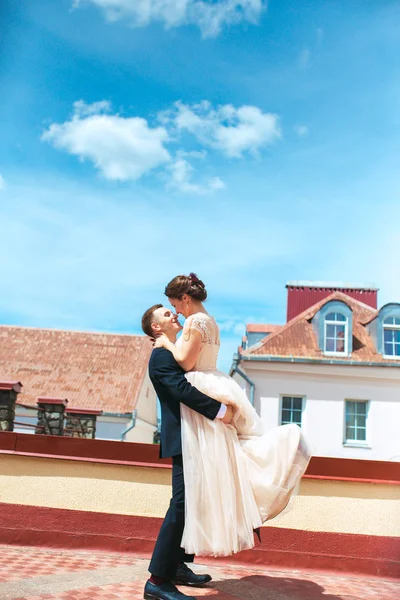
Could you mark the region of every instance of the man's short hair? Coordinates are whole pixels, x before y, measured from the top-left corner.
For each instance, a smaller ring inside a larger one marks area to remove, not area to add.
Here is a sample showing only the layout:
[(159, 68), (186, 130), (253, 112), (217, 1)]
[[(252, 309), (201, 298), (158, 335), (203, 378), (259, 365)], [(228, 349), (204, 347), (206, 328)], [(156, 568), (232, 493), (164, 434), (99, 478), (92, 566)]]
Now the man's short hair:
[(154, 332), (151, 326), (154, 321), (154, 313), (157, 309), (162, 308), (163, 304), (156, 304), (149, 308), (143, 315), (141, 323), (143, 332), (150, 337), (154, 337)]

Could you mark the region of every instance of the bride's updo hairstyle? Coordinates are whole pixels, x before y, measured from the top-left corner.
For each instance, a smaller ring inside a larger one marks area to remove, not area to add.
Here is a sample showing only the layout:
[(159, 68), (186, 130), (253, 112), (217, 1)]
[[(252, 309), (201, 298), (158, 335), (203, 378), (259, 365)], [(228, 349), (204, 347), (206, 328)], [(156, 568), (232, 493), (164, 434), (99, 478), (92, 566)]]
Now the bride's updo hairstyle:
[(207, 294), (204, 283), (194, 273), (190, 273), (188, 276), (184, 275), (179, 275), (172, 279), (167, 285), (165, 289), (165, 295), (169, 298), (173, 298), (179, 300), (186, 294), (195, 300), (202, 302), (206, 300)]

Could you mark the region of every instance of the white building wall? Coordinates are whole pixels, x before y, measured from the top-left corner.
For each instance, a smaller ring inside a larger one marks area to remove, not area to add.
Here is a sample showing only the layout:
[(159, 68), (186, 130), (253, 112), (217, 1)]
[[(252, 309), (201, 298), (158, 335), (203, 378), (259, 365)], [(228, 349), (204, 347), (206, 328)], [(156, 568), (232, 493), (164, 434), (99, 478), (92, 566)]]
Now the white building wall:
[(135, 442), (153, 444), (154, 440), (154, 434), (158, 428), (156, 426), (148, 423), (137, 418), (136, 420), (135, 427), (126, 434), (125, 439), (126, 442)]
[[(255, 384), (255, 407), (268, 429), (280, 425), (281, 413), (281, 399), (283, 395), (304, 397), (302, 427), (311, 447), (313, 454), (321, 456), (385, 460), (400, 460), (400, 368), (323, 365), (316, 365), (297, 363), (252, 363), (242, 361), (240, 367)], [(370, 402), (367, 423), (367, 441), (364, 447), (344, 444), (345, 400), (365, 400)], [(242, 385), (239, 377), (235, 374), (235, 379)]]
[(147, 371), (146, 371), (136, 404), (137, 417), (156, 428), (157, 422), (157, 405), (156, 407), (157, 397), (155, 391), (150, 379)]

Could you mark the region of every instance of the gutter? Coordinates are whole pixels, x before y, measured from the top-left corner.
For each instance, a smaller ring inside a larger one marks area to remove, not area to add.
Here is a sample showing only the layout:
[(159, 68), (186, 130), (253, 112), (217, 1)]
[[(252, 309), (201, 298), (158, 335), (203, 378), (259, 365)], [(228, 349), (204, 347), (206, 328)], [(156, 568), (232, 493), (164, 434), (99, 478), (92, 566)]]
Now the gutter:
[(127, 427), (121, 434), (120, 441), (124, 441), (125, 439), (126, 434), (134, 428), (136, 424), (137, 411), (135, 408), (132, 413), (132, 424)]
[[(290, 356), (286, 357), (282, 357), (271, 355), (245, 355), (241, 354), (238, 362), (242, 360), (260, 362), (270, 362), (293, 363), (305, 363), (337, 365), (366, 366), (371, 367), (389, 367), (400, 368), (400, 360), (398, 364), (392, 363), (370, 362), (363, 362), (351, 360), (336, 359), (328, 360), (324, 359), (304, 358)], [(231, 372), (236, 372), (235, 365), (235, 354), (234, 359), (234, 363)]]
[(230, 376), (233, 376), (234, 373), (237, 373), (241, 377), (249, 384), (250, 388), (250, 401), (252, 406), (254, 407), (255, 383), (250, 379), (246, 373), (239, 368), (240, 361), (243, 357), (241, 354), (237, 353), (233, 357), (233, 362), (232, 367), (230, 371)]

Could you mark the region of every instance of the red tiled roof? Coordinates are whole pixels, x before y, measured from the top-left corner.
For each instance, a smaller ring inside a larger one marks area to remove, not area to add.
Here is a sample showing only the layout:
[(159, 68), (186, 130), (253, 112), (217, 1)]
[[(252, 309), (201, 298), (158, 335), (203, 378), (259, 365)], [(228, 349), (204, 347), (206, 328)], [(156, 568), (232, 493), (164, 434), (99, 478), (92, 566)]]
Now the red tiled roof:
[(0, 380), (22, 381), (23, 387), (17, 401), (25, 405), (36, 406), (39, 396), (63, 398), (67, 398), (69, 408), (74, 406), (116, 413), (131, 413), (135, 406), (146, 371), (148, 361), (152, 348), (151, 344), (146, 336), (79, 332), (5, 326), (0, 326)]
[(272, 333), (276, 331), (276, 329), (281, 327), (280, 325), (272, 324), (246, 324), (246, 332), (249, 333)]
[(339, 300), (345, 303), (353, 310), (353, 351), (350, 357), (343, 357), (343, 360), (349, 360), (363, 362), (395, 363), (400, 365), (398, 361), (392, 361), (384, 358), (376, 349), (372, 339), (364, 325), (377, 315), (378, 311), (361, 302), (356, 300), (341, 292), (335, 292), (300, 314), (268, 336), (256, 345), (243, 352), (244, 356), (259, 355), (278, 356), (282, 357), (291, 356), (300, 358), (323, 359), (331, 361), (333, 357), (327, 356), (320, 350), (316, 334), (311, 320), (323, 305), (333, 300)]

